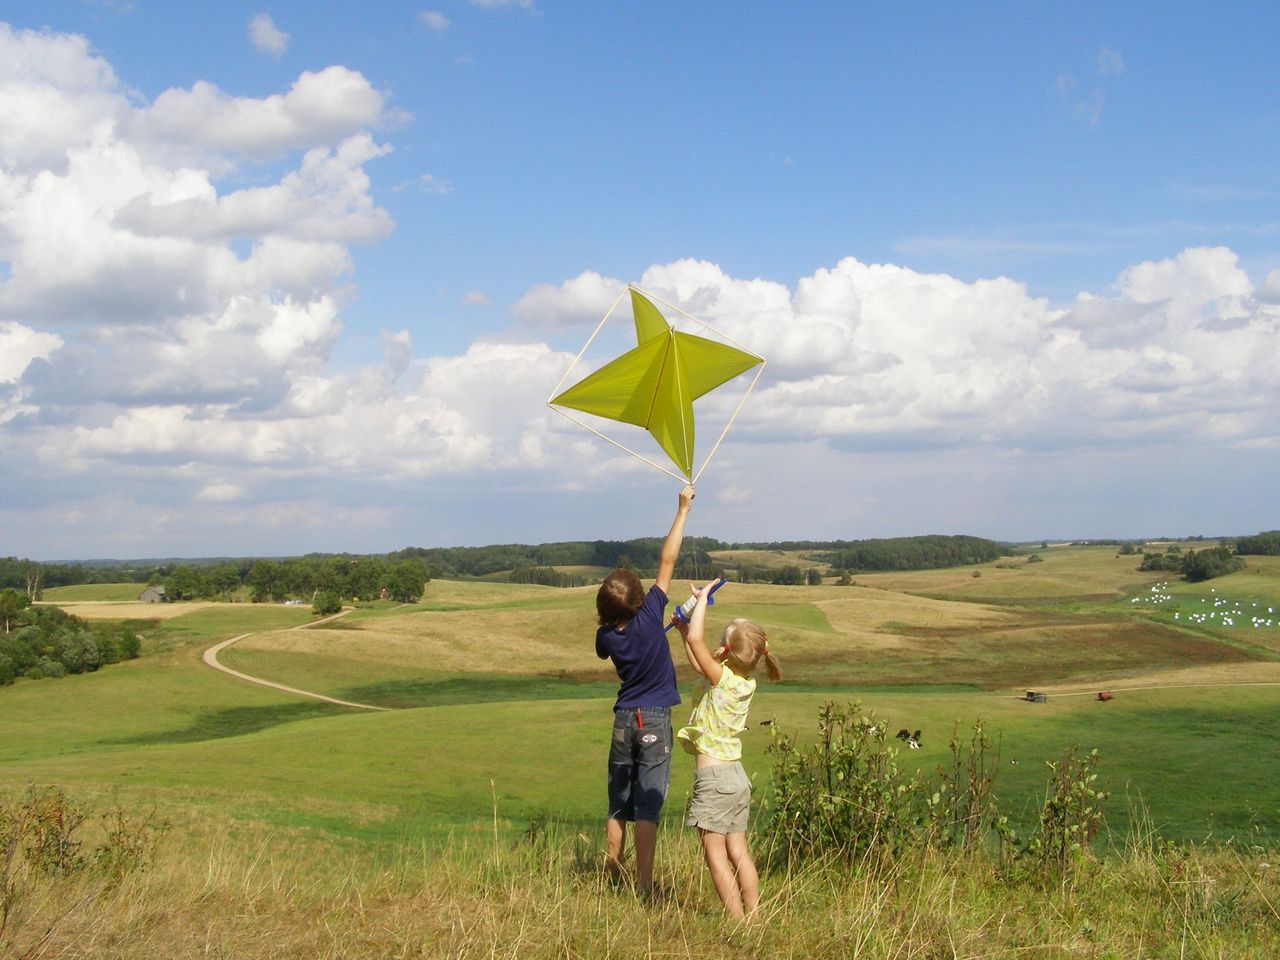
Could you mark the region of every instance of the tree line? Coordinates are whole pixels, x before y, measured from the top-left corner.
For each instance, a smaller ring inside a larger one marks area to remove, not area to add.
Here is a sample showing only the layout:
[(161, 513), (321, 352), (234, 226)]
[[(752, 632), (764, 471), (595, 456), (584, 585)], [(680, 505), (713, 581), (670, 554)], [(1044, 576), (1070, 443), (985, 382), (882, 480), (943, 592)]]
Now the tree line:
[(423, 561), (410, 559), (392, 560), (377, 556), (309, 555), (302, 558), (279, 560), (263, 559), (205, 567), (189, 564), (177, 565), (155, 578), (169, 600), (216, 599), (228, 600), (242, 588), (248, 588), (253, 602), (278, 602), (292, 598), (311, 599), (322, 593), (352, 600), (390, 599), (400, 602), (417, 602), (431, 576)]
[(993, 561), (1008, 552), (1008, 548), (994, 541), (978, 537), (959, 535), (929, 535), (925, 536), (856, 541), (836, 544), (813, 554), (814, 559), (824, 560), (833, 568), (855, 572), (922, 570), (983, 563)]

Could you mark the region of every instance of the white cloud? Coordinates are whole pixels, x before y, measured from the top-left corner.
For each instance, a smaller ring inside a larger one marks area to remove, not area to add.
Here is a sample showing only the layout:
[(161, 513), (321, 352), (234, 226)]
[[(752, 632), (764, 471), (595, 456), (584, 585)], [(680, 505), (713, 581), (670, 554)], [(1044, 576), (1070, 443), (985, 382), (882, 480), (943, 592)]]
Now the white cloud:
[(330, 66), (318, 72), (304, 71), (287, 93), (260, 98), (232, 97), (209, 82), (199, 81), (188, 90), (174, 88), (161, 93), (148, 108), (137, 112), (134, 131), (141, 140), (159, 141), (170, 146), (188, 144), (216, 151), (233, 151), (255, 158), (263, 158), (333, 142), (387, 121), (384, 111), (386, 95), (374, 88), (364, 76), (343, 66)]
[(423, 10), (418, 13), (417, 18), (421, 23), (437, 33), (444, 33), (450, 25), (450, 21), (448, 17), (438, 11), (428, 10)]
[(54, 334), (36, 331), (17, 322), (0, 322), (0, 384), (15, 382), (21, 377), (33, 360), (46, 358), (63, 343), (62, 338)]
[(542, 283), (527, 291), (514, 305), (513, 314), (518, 322), (535, 329), (558, 330), (598, 323), (626, 286), (625, 282), (603, 276), (593, 271), (586, 271), (576, 277), (562, 282), (558, 287)]
[(493, 301), (484, 291), (477, 289), (473, 289), (468, 291), (464, 294), (463, 301), (467, 306), (488, 306), (492, 305)]
[(259, 51), (271, 54), (277, 58), (281, 57), (288, 47), (289, 41), (289, 34), (279, 29), (275, 24), (271, 16), (266, 13), (259, 13), (250, 20), (248, 31), (252, 45)]

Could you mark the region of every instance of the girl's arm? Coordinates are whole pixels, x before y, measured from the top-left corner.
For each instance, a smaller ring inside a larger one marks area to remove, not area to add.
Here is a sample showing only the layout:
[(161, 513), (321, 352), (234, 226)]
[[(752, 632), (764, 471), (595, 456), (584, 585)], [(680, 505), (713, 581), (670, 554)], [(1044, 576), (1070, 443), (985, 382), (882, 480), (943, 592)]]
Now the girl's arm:
[(693, 592), (697, 598), (697, 602), (690, 616), (690, 620), (687, 626), (675, 620), (684, 642), (685, 652), (693, 669), (706, 678), (712, 686), (718, 684), (724, 668), (706, 647), (704, 640), (705, 621), (710, 584), (700, 588), (694, 588)]

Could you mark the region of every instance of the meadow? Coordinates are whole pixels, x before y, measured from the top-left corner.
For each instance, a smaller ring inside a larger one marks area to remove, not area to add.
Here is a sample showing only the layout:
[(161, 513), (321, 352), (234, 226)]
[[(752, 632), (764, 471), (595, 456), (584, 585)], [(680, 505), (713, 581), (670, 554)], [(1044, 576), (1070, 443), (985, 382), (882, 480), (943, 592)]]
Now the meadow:
[[(678, 825), (693, 766), (676, 756), (659, 872), (670, 898), (647, 915), (631, 898), (606, 886), (598, 870), (602, 788), (614, 675), (593, 653), (593, 589), (434, 580), (418, 605), (372, 604), (316, 626), (307, 608), (243, 604), (131, 604), (109, 585), (59, 602), (82, 617), (127, 619), (144, 633), (144, 656), (94, 673), (0, 687), (0, 795), (12, 802), (32, 784), (59, 786), (87, 810), (153, 811), (170, 825), (144, 886), (170, 903), (209, 902), (218, 917), (160, 919), (136, 891), (100, 890), (92, 928), (63, 921), (42, 948), (64, 956), (158, 956), (206, 949), (227, 956), (485, 956), (474, 938), (513, 956), (536, 939), (547, 955), (651, 956), (715, 942), (719, 955), (835, 952), (862, 935), (868, 956), (977, 955), (997, 916), (1009, 927), (991, 942), (1010, 953), (1052, 940), (1063, 956), (1110, 956), (1100, 924), (1130, 946), (1142, 939), (1123, 917), (1105, 911), (1106, 888), (1076, 883), (1055, 917), (1038, 917), (1036, 895), (958, 860), (870, 865), (837, 881), (829, 871), (765, 877), (765, 896), (775, 927), (731, 942), (712, 937), (717, 915), (690, 837)], [(892, 729), (922, 730), (922, 750), (901, 752), (898, 763), (926, 778), (947, 758), (951, 732), (982, 718), (998, 750), (997, 796), (1015, 824), (1033, 826), (1044, 795), (1047, 766), (1070, 745), (1100, 750), (1099, 777), (1112, 795), (1099, 850), (1130, 886), (1148, 884), (1151, 944), (1190, 934), (1210, 957), (1216, 922), (1191, 928), (1162, 867), (1166, 839), (1184, 844), (1183, 877), (1211, 921), (1220, 892), (1239, 889), (1226, 919), (1247, 914), (1277, 932), (1269, 868), (1280, 798), (1274, 767), (1280, 748), (1280, 628), (1189, 616), (1215, 602), (1280, 607), (1280, 561), (1255, 557), (1244, 572), (1202, 584), (1169, 583), (1107, 547), (1050, 547), (1037, 564), (1015, 557), (974, 568), (857, 576), (855, 586), (728, 585), (711, 611), (712, 630), (735, 615), (763, 623), (787, 675), (779, 686), (762, 681), (743, 746), (760, 795), (768, 791), (767, 720), (809, 739), (823, 702), (855, 700)], [(357, 711), (247, 683), (207, 668), (200, 656), (213, 643), (246, 633), (219, 658), (233, 670), (390, 711)], [(83, 880), (40, 887), (27, 901), (54, 917)], [(5, 935), (27, 950), (39, 924)], [(822, 921), (798, 929), (796, 913), (821, 912)], [(252, 919), (242, 930), (220, 916), (227, 911)], [(971, 952), (928, 953), (947, 940)], [(867, 897), (872, 882), (891, 884), (892, 893)], [(1046, 703), (1027, 703), (1026, 690), (1047, 692)], [(290, 926), (288, 902), (308, 905)], [(691, 674), (680, 664), (681, 689), (691, 690)], [(1098, 915), (1086, 924), (1079, 897)]]

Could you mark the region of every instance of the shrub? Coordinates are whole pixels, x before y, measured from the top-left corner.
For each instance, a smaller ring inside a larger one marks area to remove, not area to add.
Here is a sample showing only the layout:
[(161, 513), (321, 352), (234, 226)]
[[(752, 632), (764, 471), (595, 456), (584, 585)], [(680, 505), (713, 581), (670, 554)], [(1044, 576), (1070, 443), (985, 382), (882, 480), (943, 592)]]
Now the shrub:
[(787, 858), (808, 859), (830, 853), (850, 862), (872, 849), (898, 850), (911, 834), (911, 802), (920, 785), (902, 775), (896, 763), (897, 751), (886, 744), (886, 723), (877, 723), (871, 711), (863, 712), (858, 702), (842, 706), (830, 701), (820, 709), (818, 742), (805, 748), (797, 747), (794, 736), (782, 734), (774, 723), (771, 727), (772, 741), (768, 749), (773, 762), (772, 792), (765, 809), (764, 846)]
[(1038, 862), (1053, 872), (1061, 874), (1090, 856), (1090, 845), (1103, 823), (1102, 803), (1109, 795), (1096, 787), (1097, 775), (1094, 770), (1100, 756), (1096, 748), (1083, 756), (1077, 756), (1075, 748), (1069, 748), (1062, 760), (1046, 762), (1052, 773), (1039, 818), (1038, 832), (1031, 837), (1025, 848)]
[(1090, 855), (1090, 846), (1103, 824), (1102, 804), (1108, 795), (1097, 788), (1097, 749), (1079, 757), (1073, 746), (1060, 761), (1049, 762), (1051, 775), (1037, 823), (1026, 840), (1019, 836), (999, 809), (994, 790), (999, 759), (980, 719), (965, 736), (957, 724), (950, 741), (950, 763), (938, 765), (936, 782), (903, 773), (897, 764), (898, 751), (887, 739), (887, 724), (856, 704), (827, 703), (820, 709), (817, 741), (806, 747), (797, 746), (795, 738), (771, 726), (772, 789), (762, 804), (760, 822), (761, 847), (766, 862), (834, 858), (846, 863), (899, 854), (906, 850), (950, 849), (972, 854), (981, 850), (1019, 858), (1048, 877), (1058, 877)]
[(312, 613), (317, 616), (329, 616), (339, 613), (342, 608), (341, 600), (336, 592), (328, 591), (322, 591), (317, 593), (313, 601)]

